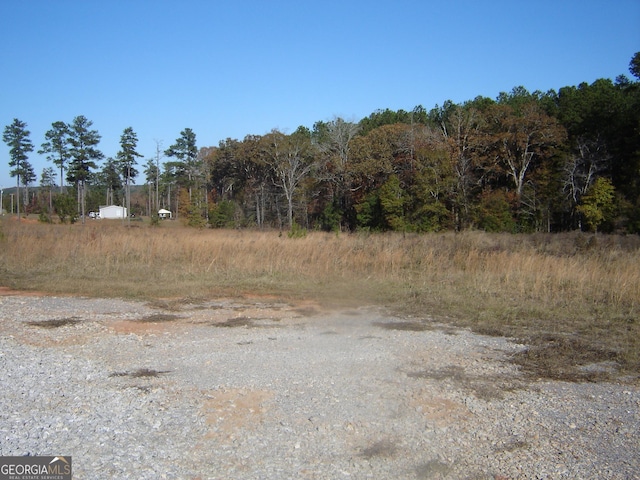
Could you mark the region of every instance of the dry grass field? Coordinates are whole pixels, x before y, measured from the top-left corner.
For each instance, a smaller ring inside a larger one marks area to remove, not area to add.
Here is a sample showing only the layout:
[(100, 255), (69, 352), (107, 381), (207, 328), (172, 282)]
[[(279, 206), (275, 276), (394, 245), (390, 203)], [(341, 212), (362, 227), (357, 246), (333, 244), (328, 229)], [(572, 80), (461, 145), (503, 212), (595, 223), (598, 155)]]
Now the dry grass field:
[(519, 235), (472, 232), (419, 235), (385, 234), (335, 234), (312, 232), (299, 239), (274, 231), (196, 230), (169, 221), (155, 228), (138, 221), (128, 227), (117, 221), (92, 221), (85, 225), (50, 225), (17, 221), (5, 217), (0, 223), (0, 286), (62, 294), (121, 297), (148, 300), (160, 298), (216, 298), (226, 296), (271, 295), (287, 299), (312, 298), (329, 306), (378, 303), (416, 319), (424, 318), (469, 327), (481, 333), (514, 337), (532, 346), (515, 361), (534, 376), (572, 380), (601, 380), (613, 375), (635, 381), (640, 377), (640, 244), (639, 236), (596, 236), (579, 233)]

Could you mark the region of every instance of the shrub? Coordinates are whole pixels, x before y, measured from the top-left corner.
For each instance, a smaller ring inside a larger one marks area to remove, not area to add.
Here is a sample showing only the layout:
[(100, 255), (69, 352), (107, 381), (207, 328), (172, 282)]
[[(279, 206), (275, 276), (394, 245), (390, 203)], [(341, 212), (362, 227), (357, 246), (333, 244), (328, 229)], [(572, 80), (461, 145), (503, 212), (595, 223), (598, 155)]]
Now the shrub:
[(47, 212), (42, 211), (39, 213), (39, 217), (38, 220), (43, 223), (53, 223), (53, 221), (51, 217)]
[(307, 229), (302, 227), (299, 225), (294, 221), (289, 232), (288, 233), (288, 237), (291, 238), (303, 238), (307, 236)]
[(505, 193), (500, 191), (493, 191), (484, 195), (480, 204), (478, 226), (487, 232), (508, 232), (513, 233), (516, 229), (516, 223), (513, 217), (510, 204)]
[(66, 194), (61, 194), (56, 196), (53, 200), (54, 209), (59, 218), (61, 223), (66, 223), (67, 219), (69, 219), (71, 223), (75, 223), (76, 207), (76, 201), (74, 197), (70, 195)]
[(210, 210), (209, 215), (209, 222), (212, 227), (217, 228), (234, 228), (236, 225), (235, 217), (236, 207), (235, 203), (227, 200), (223, 200), (214, 205)]

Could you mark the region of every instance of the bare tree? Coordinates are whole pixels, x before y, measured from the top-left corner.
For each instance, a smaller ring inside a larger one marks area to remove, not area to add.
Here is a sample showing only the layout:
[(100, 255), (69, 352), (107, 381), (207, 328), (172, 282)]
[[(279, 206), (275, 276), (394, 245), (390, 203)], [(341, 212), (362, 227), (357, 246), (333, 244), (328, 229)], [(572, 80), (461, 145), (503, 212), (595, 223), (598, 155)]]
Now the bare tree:
[(326, 154), (331, 162), (335, 165), (337, 171), (343, 173), (346, 169), (349, 160), (350, 142), (358, 134), (360, 127), (358, 124), (346, 121), (341, 118), (337, 117), (328, 123), (320, 122), (316, 125), (316, 143), (321, 152)]
[(157, 211), (159, 208), (159, 194), (160, 172), (160, 161), (164, 156), (164, 152), (162, 149), (162, 140), (153, 139), (156, 145), (155, 164), (156, 179), (155, 177), (155, 210)]
[(309, 173), (314, 165), (311, 149), (310, 137), (299, 130), (288, 136), (281, 132), (275, 130), (264, 137), (267, 162), (271, 167), (274, 175), (274, 182), (283, 192), (287, 201), (287, 216), (289, 228), (293, 228), (293, 207), (294, 197), (301, 182)]
[(522, 113), (518, 114), (510, 107), (506, 105), (497, 105), (489, 111), (489, 122), (493, 130), (491, 138), (495, 159), (504, 169), (505, 174), (512, 179), (517, 197), (520, 201), (526, 180), (527, 174), (537, 162), (551, 155), (554, 147), (564, 141), (566, 137), (566, 132), (556, 119), (549, 116), (535, 103), (530, 103), (522, 107)]
[(474, 156), (480, 134), (481, 116), (475, 108), (467, 108), (459, 106), (454, 106), (445, 120), (441, 123), (442, 132), (448, 144), (456, 178), (456, 190), (454, 194), (454, 201), (456, 210), (454, 214), (457, 227), (462, 229), (469, 220), (470, 213), (471, 193), (474, 182)]
[(605, 168), (611, 157), (606, 148), (605, 142), (599, 136), (592, 140), (580, 136), (577, 140), (576, 148), (574, 154), (569, 157), (564, 170), (565, 174), (564, 189), (574, 206), (578, 204), (582, 196), (586, 194), (598, 173), (602, 172)]
[(322, 156), (323, 168), (321, 177), (331, 185), (332, 202), (337, 203), (340, 209), (346, 211), (351, 207), (350, 172), (350, 167), (353, 139), (357, 136), (361, 129), (359, 124), (346, 121), (336, 116), (331, 122), (319, 122), (314, 125), (313, 140), (314, 144)]

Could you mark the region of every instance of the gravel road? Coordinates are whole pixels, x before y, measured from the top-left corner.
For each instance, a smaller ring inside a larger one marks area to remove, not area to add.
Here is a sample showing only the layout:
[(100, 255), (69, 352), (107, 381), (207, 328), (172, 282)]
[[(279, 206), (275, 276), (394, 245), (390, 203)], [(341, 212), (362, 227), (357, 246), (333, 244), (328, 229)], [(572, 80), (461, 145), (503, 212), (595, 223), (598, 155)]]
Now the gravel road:
[(268, 299), (156, 302), (152, 304), (109, 299), (8, 295), (0, 297), (0, 455), (72, 455), (75, 479), (200, 479), (229, 478), (264, 479), (445, 479), (514, 479), (527, 478), (640, 479), (640, 389), (636, 385), (584, 384), (526, 380), (508, 360), (511, 354), (525, 347), (501, 338), (484, 337), (436, 323), (430, 319), (398, 318), (372, 306), (331, 312), (311, 303), (291, 305)]

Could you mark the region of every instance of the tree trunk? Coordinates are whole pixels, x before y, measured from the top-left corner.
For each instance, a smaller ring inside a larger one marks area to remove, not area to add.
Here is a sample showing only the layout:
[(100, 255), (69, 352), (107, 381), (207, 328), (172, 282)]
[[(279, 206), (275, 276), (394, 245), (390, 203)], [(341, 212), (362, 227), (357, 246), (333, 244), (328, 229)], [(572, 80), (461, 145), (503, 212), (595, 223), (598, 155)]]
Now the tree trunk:
[(292, 230), (293, 228), (293, 200), (291, 195), (287, 195), (288, 207), (288, 219), (289, 229)]
[(82, 223), (84, 226), (85, 222), (85, 180), (81, 180), (80, 182), (81, 190), (81, 213)]
[(17, 190), (16, 194), (17, 210), (17, 218), (19, 222), (20, 220), (20, 189), (19, 185), (20, 181), (20, 176), (18, 173), (17, 178)]
[(130, 206), (130, 167), (128, 167), (126, 186), (126, 190), (127, 200), (126, 198), (127, 206), (126, 212), (127, 214), (127, 223), (129, 227), (130, 225), (130, 219), (131, 215)]

